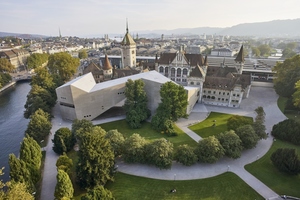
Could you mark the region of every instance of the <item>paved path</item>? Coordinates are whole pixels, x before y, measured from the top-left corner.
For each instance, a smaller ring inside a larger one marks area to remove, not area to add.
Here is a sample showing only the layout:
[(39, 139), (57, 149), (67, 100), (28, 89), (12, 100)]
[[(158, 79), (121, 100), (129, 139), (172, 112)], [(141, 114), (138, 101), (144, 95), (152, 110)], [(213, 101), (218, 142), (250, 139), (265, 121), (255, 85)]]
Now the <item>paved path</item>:
[[(124, 173), (157, 179), (170, 180), (185, 180), (206, 178), (218, 175), (228, 171), (235, 173), (262, 196), (267, 199), (276, 199), (278, 195), (249, 173), (243, 168), (246, 164), (251, 163), (263, 156), (269, 149), (272, 144), (272, 138), (271, 135), (268, 139), (259, 141), (256, 148), (249, 150), (243, 151), (241, 158), (234, 160), (226, 157), (221, 159), (216, 164), (208, 164), (198, 163), (192, 166), (188, 167), (182, 165), (174, 162), (170, 170), (161, 170), (153, 166), (149, 166), (140, 164), (129, 164), (125, 163), (121, 160), (117, 161), (119, 171)], [(285, 117), (278, 108), (276, 102), (278, 97), (272, 88), (253, 87), (248, 99), (243, 100), (241, 108), (231, 108), (211, 106), (206, 106), (199, 104), (197, 104), (188, 119), (180, 119), (177, 124), (185, 132), (197, 142), (202, 138), (186, 127), (192, 124), (197, 123), (205, 119), (211, 111), (235, 114), (254, 117), (255, 115), (254, 109), (259, 106), (263, 107), (266, 114), (266, 120), (265, 124), (268, 132), (270, 132), (273, 125), (285, 119)], [(50, 139), (46, 148), (47, 153), (45, 163), (41, 199), (46, 200), (53, 200), (56, 181), (56, 168), (55, 164), (58, 157), (52, 150), (52, 142)], [(54, 109), (53, 114), (55, 117), (52, 121), (52, 133), (53, 133), (61, 127), (67, 127), (71, 128), (71, 122), (62, 120), (59, 112), (58, 105)], [(100, 124), (125, 118), (121, 116), (111, 119), (98, 120), (93, 122), (95, 124)], [(53, 134), (51, 136), (53, 139)]]

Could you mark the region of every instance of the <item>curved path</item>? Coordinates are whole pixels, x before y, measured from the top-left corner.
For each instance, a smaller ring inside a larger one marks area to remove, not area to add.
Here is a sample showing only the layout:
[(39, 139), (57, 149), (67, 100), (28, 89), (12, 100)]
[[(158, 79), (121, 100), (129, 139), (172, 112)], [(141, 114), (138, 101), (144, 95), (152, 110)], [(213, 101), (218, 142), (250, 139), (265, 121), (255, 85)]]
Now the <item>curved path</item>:
[[(228, 171), (235, 173), (262, 196), (267, 199), (277, 199), (278, 195), (273, 191), (245, 170), (244, 166), (249, 163), (253, 162), (265, 154), (269, 150), (273, 140), (271, 136), (268, 139), (259, 141), (255, 149), (247, 150), (243, 152), (241, 158), (235, 160), (227, 158), (223, 158), (214, 164), (198, 164), (188, 167), (182, 165), (174, 162), (170, 170), (161, 170), (153, 166), (138, 164), (127, 164), (120, 160), (117, 161), (118, 167), (118, 171), (129, 174), (134, 175), (157, 179), (170, 180), (185, 180), (206, 178), (218, 175)], [(197, 123), (205, 119), (211, 111), (236, 114), (241, 115), (255, 117), (255, 113), (254, 111), (258, 106), (262, 106), (266, 114), (266, 120), (265, 124), (268, 132), (270, 133), (273, 125), (285, 119), (286, 118), (277, 107), (277, 101), (278, 97), (273, 88), (253, 87), (252, 88), (248, 99), (244, 99), (240, 108), (231, 108), (211, 106), (205, 106), (201, 104), (197, 104), (188, 119), (182, 119), (178, 121), (177, 125), (197, 142), (202, 138), (187, 128), (190, 124)], [(56, 181), (56, 168), (55, 164), (58, 157), (52, 150), (52, 142), (50, 139), (46, 148), (47, 153), (45, 163), (41, 199), (46, 200), (53, 200)], [(61, 127), (67, 127), (71, 128), (71, 122), (62, 120), (59, 111), (58, 106), (55, 106), (53, 115), (56, 117), (52, 120), (52, 133), (53, 133)], [(123, 117), (121, 117), (103, 120), (93, 121), (94, 124), (99, 124), (120, 119)], [(51, 136), (53, 139), (53, 134)]]

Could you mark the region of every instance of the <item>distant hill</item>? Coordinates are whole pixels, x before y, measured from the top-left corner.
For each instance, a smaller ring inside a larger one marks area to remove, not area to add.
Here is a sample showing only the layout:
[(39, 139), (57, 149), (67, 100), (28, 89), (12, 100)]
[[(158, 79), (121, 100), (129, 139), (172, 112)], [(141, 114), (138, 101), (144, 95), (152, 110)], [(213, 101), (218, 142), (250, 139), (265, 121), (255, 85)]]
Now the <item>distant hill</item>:
[(1, 32), (0, 33), (0, 37), (5, 37), (12, 36), (21, 38), (25, 39), (40, 38), (44, 38), (48, 37), (48, 36), (33, 34), (29, 34), (17, 33)]
[(136, 31), (140, 34), (155, 35), (162, 35), (160, 34), (169, 35), (173, 34), (178, 35), (201, 35), (205, 33), (207, 35), (213, 34), (222, 35), (246, 36), (274, 36), (278, 37), (283, 36), (300, 36), (300, 17), (299, 19), (287, 20), (277, 20), (266, 22), (253, 23), (249, 23), (239, 24), (231, 27), (223, 28), (206, 27), (190, 28), (181, 28), (170, 30)]

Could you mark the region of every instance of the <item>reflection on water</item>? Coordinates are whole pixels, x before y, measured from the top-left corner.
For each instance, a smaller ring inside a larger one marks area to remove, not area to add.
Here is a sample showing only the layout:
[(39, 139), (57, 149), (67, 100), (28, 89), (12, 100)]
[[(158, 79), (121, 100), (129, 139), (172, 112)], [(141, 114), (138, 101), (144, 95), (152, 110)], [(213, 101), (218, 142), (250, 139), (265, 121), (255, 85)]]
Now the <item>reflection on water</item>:
[(19, 153), (20, 143), (22, 140), (29, 121), (23, 117), (24, 107), (26, 100), (27, 95), (31, 87), (28, 81), (23, 83), (19, 83), (15, 86), (1, 93), (0, 94), (0, 167), (5, 167), (4, 175), (0, 178), (7, 182), (9, 175), (9, 171), (8, 158), (9, 154), (13, 153), (18, 156)]

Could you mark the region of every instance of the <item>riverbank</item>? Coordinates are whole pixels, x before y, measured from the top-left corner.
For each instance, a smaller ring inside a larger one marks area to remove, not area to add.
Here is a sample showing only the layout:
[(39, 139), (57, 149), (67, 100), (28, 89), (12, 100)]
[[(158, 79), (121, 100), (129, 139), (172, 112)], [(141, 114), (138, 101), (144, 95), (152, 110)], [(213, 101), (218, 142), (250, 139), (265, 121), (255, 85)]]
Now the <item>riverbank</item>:
[(3, 87), (0, 89), (0, 93), (1, 93), (7, 89), (15, 85), (16, 83), (16, 81), (11, 81), (11, 82), (7, 84)]

